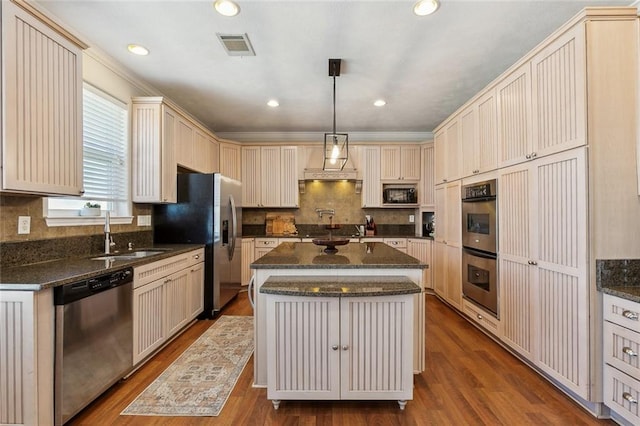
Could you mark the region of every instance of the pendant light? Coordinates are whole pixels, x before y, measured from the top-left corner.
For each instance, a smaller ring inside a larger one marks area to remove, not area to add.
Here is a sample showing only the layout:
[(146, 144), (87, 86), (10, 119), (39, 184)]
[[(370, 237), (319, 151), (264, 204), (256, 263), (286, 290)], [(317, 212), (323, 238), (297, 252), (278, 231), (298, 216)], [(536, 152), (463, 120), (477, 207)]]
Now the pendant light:
[(333, 129), (332, 133), (324, 133), (324, 147), (323, 170), (330, 170), (339, 171), (343, 169), (348, 159), (348, 134), (344, 133), (336, 133), (336, 115), (335, 111), (336, 93), (336, 85), (335, 80), (337, 76), (340, 76), (340, 71), (341, 59), (329, 59), (329, 76), (333, 78)]

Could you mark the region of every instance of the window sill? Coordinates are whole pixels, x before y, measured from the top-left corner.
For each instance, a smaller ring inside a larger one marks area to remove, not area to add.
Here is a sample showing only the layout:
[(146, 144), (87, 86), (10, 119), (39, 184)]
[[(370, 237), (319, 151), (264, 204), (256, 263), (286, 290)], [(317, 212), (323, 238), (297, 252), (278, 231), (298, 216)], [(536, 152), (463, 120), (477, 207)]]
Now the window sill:
[[(104, 225), (105, 221), (104, 216), (70, 216), (68, 217), (45, 217), (45, 220), (48, 227), (73, 226), (81, 226)], [(125, 224), (131, 224), (133, 221), (133, 216), (127, 216), (123, 217), (110, 217), (110, 224), (114, 225)]]

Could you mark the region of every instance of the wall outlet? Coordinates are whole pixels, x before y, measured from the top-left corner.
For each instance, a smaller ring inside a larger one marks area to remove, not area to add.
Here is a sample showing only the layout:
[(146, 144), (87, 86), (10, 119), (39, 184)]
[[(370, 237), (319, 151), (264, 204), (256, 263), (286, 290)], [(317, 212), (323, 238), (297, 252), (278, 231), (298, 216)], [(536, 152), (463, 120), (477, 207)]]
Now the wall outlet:
[(19, 216), (18, 219), (18, 234), (30, 234), (30, 225), (31, 217), (29, 216)]
[(409, 215), (409, 223), (414, 223), (415, 221), (415, 215), (411, 214), (413, 215)]
[(137, 226), (151, 226), (151, 215), (138, 215), (137, 218)]

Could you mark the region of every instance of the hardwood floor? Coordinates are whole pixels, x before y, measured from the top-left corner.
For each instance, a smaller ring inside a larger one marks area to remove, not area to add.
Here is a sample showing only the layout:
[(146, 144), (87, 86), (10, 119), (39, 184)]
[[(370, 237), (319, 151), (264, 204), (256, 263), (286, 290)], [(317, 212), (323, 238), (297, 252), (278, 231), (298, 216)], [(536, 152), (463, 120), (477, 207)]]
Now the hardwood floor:
[[(163, 417), (119, 416), (120, 412), (212, 324), (211, 320), (198, 321), (130, 377), (114, 386), (69, 423), (75, 425), (368, 425), (611, 425), (616, 423), (606, 420), (597, 420), (521, 362), (479, 331), (433, 296), (427, 296), (426, 343), (426, 370), (415, 378), (414, 399), (408, 403), (405, 411), (399, 411), (396, 401), (283, 401), (277, 412), (266, 398), (266, 389), (252, 389), (253, 357), (248, 363), (219, 417)], [(242, 293), (224, 310), (223, 315), (253, 315), (246, 293)]]

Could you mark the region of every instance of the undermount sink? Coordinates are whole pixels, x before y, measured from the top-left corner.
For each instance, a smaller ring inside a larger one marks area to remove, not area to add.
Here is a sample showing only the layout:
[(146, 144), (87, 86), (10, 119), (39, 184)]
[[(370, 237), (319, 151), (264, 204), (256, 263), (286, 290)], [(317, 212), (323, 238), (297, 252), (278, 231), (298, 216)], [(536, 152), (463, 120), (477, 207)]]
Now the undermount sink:
[(164, 251), (158, 250), (142, 250), (128, 253), (114, 254), (106, 255), (98, 257), (91, 258), (91, 260), (133, 260), (147, 257), (164, 253)]

